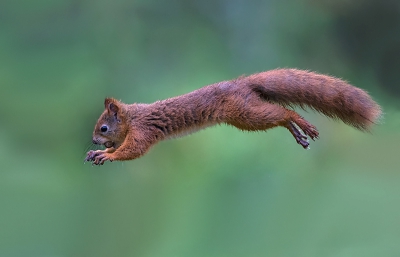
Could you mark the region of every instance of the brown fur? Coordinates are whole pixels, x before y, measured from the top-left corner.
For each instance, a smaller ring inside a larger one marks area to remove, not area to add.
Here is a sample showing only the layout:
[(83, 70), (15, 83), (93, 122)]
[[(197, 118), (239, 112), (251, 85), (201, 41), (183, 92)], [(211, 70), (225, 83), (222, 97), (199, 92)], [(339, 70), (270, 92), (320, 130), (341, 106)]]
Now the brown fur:
[[(98, 144), (104, 144), (107, 150), (89, 151), (85, 160), (97, 165), (102, 164), (107, 160), (129, 160), (137, 158), (146, 153), (151, 146), (164, 139), (183, 135), (215, 124), (224, 123), (232, 125), (242, 130), (252, 131), (265, 130), (278, 126), (286, 127), (295, 138), (297, 142), (305, 148), (309, 145), (307, 135), (313, 140), (319, 136), (316, 128), (294, 111), (286, 108), (296, 105), (303, 108), (307, 106), (329, 117), (338, 119), (361, 130), (366, 130), (377, 121), (381, 114), (381, 109), (370, 97), (365, 91), (350, 85), (344, 81), (336, 78), (311, 72), (293, 69), (280, 69), (259, 73), (229, 81), (220, 82), (199, 89), (187, 94), (149, 104), (125, 104), (111, 98), (105, 99), (105, 110), (98, 120), (93, 135), (93, 143)], [(107, 132), (101, 132), (102, 126), (107, 126)]]

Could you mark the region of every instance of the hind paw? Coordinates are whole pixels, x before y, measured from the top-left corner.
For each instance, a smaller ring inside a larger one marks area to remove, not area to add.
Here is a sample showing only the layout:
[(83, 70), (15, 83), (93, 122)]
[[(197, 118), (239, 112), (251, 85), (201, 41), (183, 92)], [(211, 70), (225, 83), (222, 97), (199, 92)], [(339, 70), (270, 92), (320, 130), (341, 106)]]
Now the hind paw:
[(319, 134), (316, 128), (316, 127), (305, 121), (298, 123), (291, 121), (290, 120), (288, 127), (289, 130), (292, 134), (296, 140), (297, 143), (301, 145), (304, 149), (308, 149), (309, 147), (309, 142), (307, 136), (308, 136), (313, 140), (318, 139)]

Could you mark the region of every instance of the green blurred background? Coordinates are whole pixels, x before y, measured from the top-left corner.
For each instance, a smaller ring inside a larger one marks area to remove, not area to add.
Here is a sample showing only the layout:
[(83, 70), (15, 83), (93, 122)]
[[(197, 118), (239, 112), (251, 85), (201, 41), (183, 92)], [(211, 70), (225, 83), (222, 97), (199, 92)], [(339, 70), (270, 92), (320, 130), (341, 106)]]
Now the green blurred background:
[[(154, 0), (42, 0), (30, 1), (0, 1), (0, 4), (0, 248), (0, 256), (57, 256), (196, 256), (400, 256), (400, 161), (398, 148), (400, 141), (400, 1), (302, 0), (298, 1), (228, 0), (205, 1), (183, 0), (158, 1)], [(94, 125), (103, 108), (103, 97), (111, 96), (128, 103), (153, 101), (185, 93), (208, 84), (278, 67), (292, 67), (311, 70), (343, 78), (368, 91), (384, 107), (385, 115), (382, 123), (370, 135), (311, 112), (299, 111), (319, 129), (321, 138), (311, 144), (311, 150), (305, 152), (285, 129), (279, 128), (263, 133), (244, 133), (227, 126), (214, 127), (183, 138), (159, 143), (145, 156), (135, 161), (107, 163), (99, 168), (83, 163)]]

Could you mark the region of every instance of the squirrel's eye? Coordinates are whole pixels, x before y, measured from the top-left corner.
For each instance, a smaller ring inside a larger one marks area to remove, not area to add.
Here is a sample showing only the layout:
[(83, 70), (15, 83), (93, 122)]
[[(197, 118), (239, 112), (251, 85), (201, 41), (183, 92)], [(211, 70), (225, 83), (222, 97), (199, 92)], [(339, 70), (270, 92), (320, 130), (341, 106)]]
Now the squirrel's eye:
[(106, 125), (102, 125), (104, 126), (100, 126), (102, 127), (100, 128), (101, 132), (105, 132), (109, 129), (108, 128)]

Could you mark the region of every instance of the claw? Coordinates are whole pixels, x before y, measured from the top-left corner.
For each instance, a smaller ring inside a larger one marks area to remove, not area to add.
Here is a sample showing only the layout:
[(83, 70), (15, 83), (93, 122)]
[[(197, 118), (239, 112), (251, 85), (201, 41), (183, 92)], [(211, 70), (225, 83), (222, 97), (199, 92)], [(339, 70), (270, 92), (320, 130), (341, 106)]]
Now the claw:
[(301, 145), (304, 149), (309, 149), (309, 142), (307, 136), (313, 140), (318, 139), (319, 134), (315, 126), (314, 126), (306, 121), (306, 120), (301, 119), (296, 121), (289, 121), (287, 126), (286, 126), (295, 138), (297, 143)]
[[(295, 138), (297, 143), (301, 145), (304, 149), (308, 149), (309, 148), (309, 144), (307, 136), (306, 137), (307, 133), (301, 130), (301, 128), (295, 123), (291, 121), (290, 123), (289, 121), (290, 127), (289, 125), (289, 130)], [(306, 134), (303, 134), (304, 133)]]
[(106, 156), (106, 152), (105, 154), (104, 150), (100, 150), (94, 151), (92, 150), (87, 153), (87, 157), (85, 158), (84, 163), (88, 162), (92, 162), (92, 165), (101, 165), (109, 158), (107, 157)]
[(94, 165), (103, 165), (105, 161), (109, 160), (110, 161), (114, 160), (110, 158), (110, 153), (102, 152), (99, 153), (96, 153), (96, 157), (95, 155), (92, 159), (93, 162), (91, 163)]

